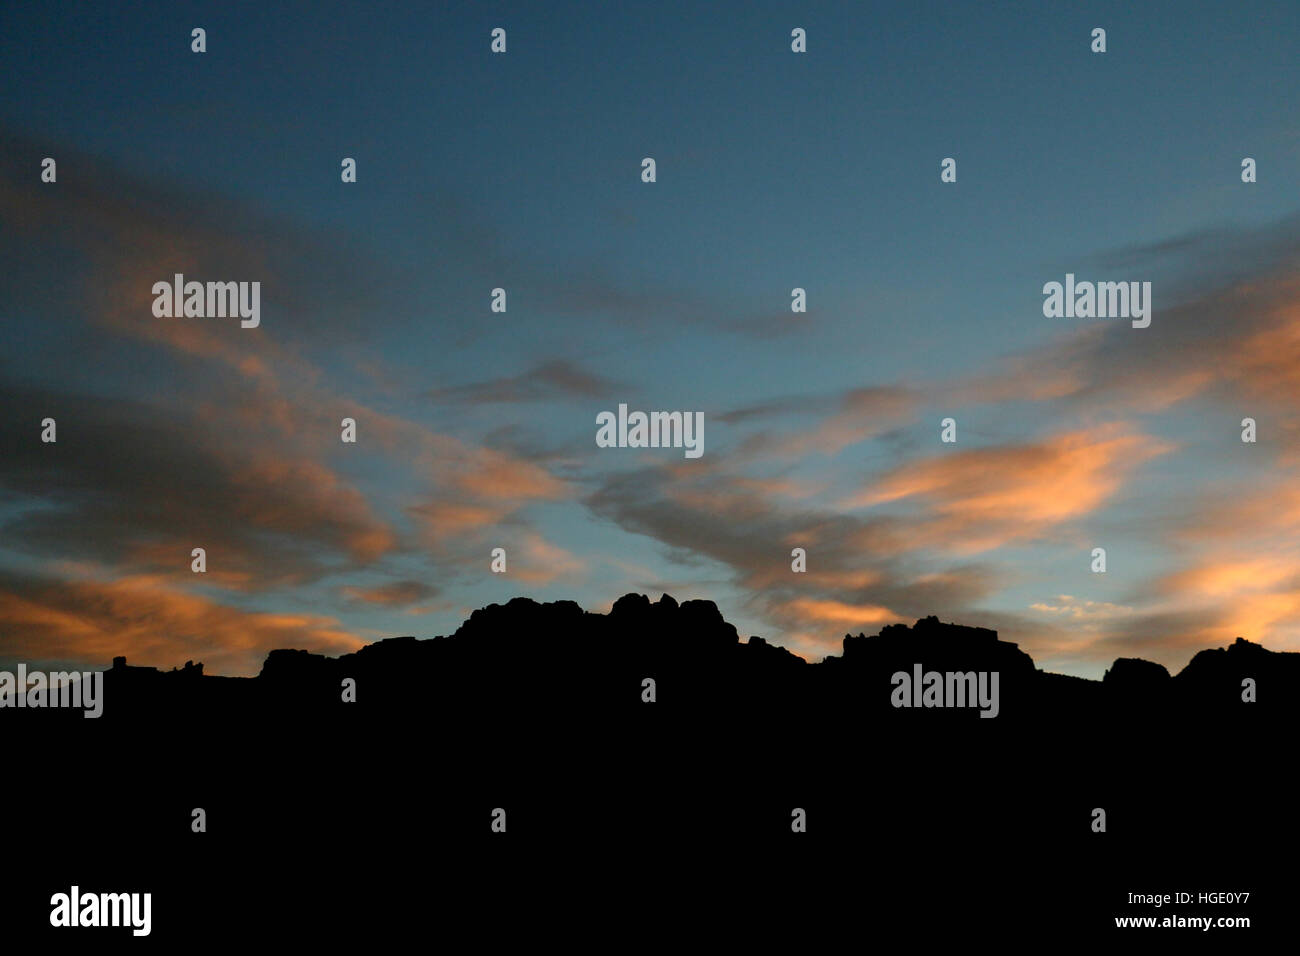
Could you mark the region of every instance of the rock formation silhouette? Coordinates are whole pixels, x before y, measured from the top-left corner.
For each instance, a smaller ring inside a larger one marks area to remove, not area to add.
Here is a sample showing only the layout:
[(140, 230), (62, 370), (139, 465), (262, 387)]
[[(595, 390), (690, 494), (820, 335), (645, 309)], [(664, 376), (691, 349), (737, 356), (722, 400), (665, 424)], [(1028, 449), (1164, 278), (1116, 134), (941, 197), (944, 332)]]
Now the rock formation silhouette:
[[(384, 639), (337, 658), (291, 649), (272, 650), (256, 678), (213, 677), (197, 663), (171, 670), (134, 666), (119, 656), (105, 675), (103, 718), (53, 710), (0, 713), (14, 765), (41, 769), (6, 788), (6, 811), (34, 834), (84, 834), (74, 851), (25, 854), (22, 913), (47, 913), (49, 895), (79, 885), (154, 891), (155, 937), (184, 941), (197, 925), (236, 941), (281, 926), (334, 943), (344, 930), (366, 937), (375, 928), (546, 926), (575, 911), (583, 927), (677, 923), (706, 911), (765, 941), (772, 933), (776, 897), (806, 935), (831, 914), (861, 914), (914, 927), (965, 926), (974, 938), (1104, 934), (1129, 891), (1274, 889), (1295, 845), (1292, 772), (1300, 657), (1242, 641), (1201, 652), (1173, 677), (1158, 664), (1121, 657), (1099, 681), (1042, 672), (1020, 648), (989, 630), (925, 619), (844, 638), (842, 653), (812, 664), (757, 636), (743, 641), (712, 602), (628, 594), (600, 615), (567, 601), (542, 604), (521, 598), (477, 610), (449, 637)], [(918, 666), (937, 673), (999, 672), (998, 718), (981, 720), (977, 708), (899, 708), (891, 705), (892, 675)], [(191, 832), (192, 809), (205, 810), (208, 832)], [(1241, 700), (1246, 678), (1256, 681), (1257, 702)], [(506, 813), (506, 834), (490, 829), (496, 810)], [(355, 681), (356, 702), (343, 701), (344, 680)], [(1106, 832), (1091, 827), (1098, 807), (1106, 811)]]
[[(120, 656), (106, 675), (106, 716), (171, 714), (202, 719), (206, 712), (238, 714), (252, 710), (326, 714), (340, 711), (342, 680), (356, 680), (358, 701), (365, 713), (456, 712), (509, 722), (522, 713), (534, 721), (641, 712), (644, 679), (655, 681), (655, 703), (669, 710), (734, 717), (836, 710), (871, 714), (874, 720), (968, 719), (975, 711), (943, 709), (906, 712), (890, 706), (891, 676), (920, 664), (929, 672), (999, 672), (1002, 722), (1052, 726), (1173, 709), (1190, 718), (1295, 713), (1300, 697), (1300, 654), (1271, 651), (1239, 638), (1230, 648), (1202, 650), (1173, 678), (1161, 664), (1119, 657), (1100, 682), (1044, 672), (1015, 643), (999, 640), (996, 631), (921, 618), (911, 626), (892, 623), (873, 635), (845, 635), (842, 653), (812, 664), (757, 635), (742, 640), (713, 602), (626, 594), (605, 614), (587, 612), (570, 600), (543, 604), (522, 597), (476, 610), (453, 635), (422, 640), (407, 636), (381, 640), (339, 658), (294, 649), (272, 650), (256, 678), (205, 676), (201, 662), (170, 671), (131, 666)], [(1242, 701), (1243, 680), (1256, 681), (1257, 702)]]

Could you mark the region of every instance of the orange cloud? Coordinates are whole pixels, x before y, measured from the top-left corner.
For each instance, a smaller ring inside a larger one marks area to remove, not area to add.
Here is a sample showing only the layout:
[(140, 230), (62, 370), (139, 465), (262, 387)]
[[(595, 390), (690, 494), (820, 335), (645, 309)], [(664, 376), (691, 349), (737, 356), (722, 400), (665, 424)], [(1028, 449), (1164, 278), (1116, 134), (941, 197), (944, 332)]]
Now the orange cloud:
[[(365, 603), (388, 607), (406, 606), (436, 594), (438, 589), (422, 582), (410, 580), (403, 580), (380, 586), (369, 588), (346, 586), (340, 589), (345, 597)], [(424, 612), (429, 609), (412, 608), (408, 613), (415, 611)]]
[(1271, 472), (1263, 483), (1240, 484), (1225, 491), (1203, 496), (1196, 504), (1193, 514), (1171, 532), (1180, 545), (1197, 544), (1219, 545), (1226, 540), (1252, 539), (1258, 549), (1266, 541), (1300, 529), (1300, 487), (1294, 470)]
[(1300, 560), (1294, 554), (1218, 560), (1211, 558), (1205, 563), (1161, 579), (1157, 584), (1157, 590), (1167, 594), (1195, 594), (1218, 598), (1234, 598), (1250, 592), (1271, 591), (1300, 577)]
[(479, 530), (495, 526), (509, 513), (509, 509), (501, 506), (479, 505), (438, 501), (412, 506), (410, 513), (423, 528), (429, 544), (439, 545), (446, 540), (473, 530)]
[(860, 508), (912, 499), (922, 501), (926, 515), (913, 531), (916, 546), (942, 546), (965, 553), (985, 551), (1015, 541), (1032, 539), (1059, 525), (1091, 513), (1113, 498), (1136, 465), (1171, 450), (1173, 445), (1145, 435), (1131, 433), (1119, 424), (1061, 434), (1036, 444), (976, 449), (935, 456), (894, 469), (867, 489), (843, 502), (843, 507)]
[[(539, 464), (507, 452), (475, 445), (404, 418), (378, 411), (339, 390), (339, 381), (304, 356), (305, 337), (292, 334), (309, 320), (339, 323), (339, 293), (364, 291), (367, 306), (386, 301), (371, 294), (386, 283), (370, 281), (378, 264), (370, 263), (364, 279), (328, 266), (355, 260), (355, 250), (343, 250), (306, 231), (187, 189), (182, 196), (84, 156), (79, 189), (53, 194), (30, 185), (0, 184), (0, 210), (31, 236), (54, 236), (81, 255), (94, 273), (85, 307), (91, 322), (124, 340), (168, 350), (193, 387), (167, 396), (166, 415), (172, 436), (186, 442), (193, 467), (109, 489), (123, 505), (137, 505), (136, 486), (161, 499), (139, 510), (166, 510), (166, 519), (150, 524), (132, 507), (117, 507), (122, 517), (111, 538), (100, 536), (118, 559), (152, 572), (176, 566), (191, 544), (209, 548), (211, 574), (204, 583), (244, 589), (305, 579), (334, 564), (336, 548), (358, 563), (373, 563), (402, 545), (403, 532), (377, 517), (362, 485), (353, 485), (338, 466), (361, 449), (383, 453), (404, 467), (389, 472), (423, 486), (410, 493), (432, 503), (406, 511), (441, 546), (448, 537), (506, 522), (522, 526), (518, 511), (532, 502), (563, 499), (572, 488)], [(266, 309), (258, 328), (242, 329), (238, 319), (167, 319), (153, 316), (153, 284), (179, 272), (192, 279), (233, 278), (261, 281)], [(346, 417), (357, 421), (358, 446), (339, 443), (340, 420)], [(91, 475), (85, 486), (102, 488), (102, 476)]]
[(538, 499), (556, 499), (564, 496), (566, 484), (553, 476), (545, 469), (510, 455), (486, 448), (475, 448), (467, 455), (461, 470), (455, 475), (455, 485), (462, 491), (486, 499), (523, 501)]
[(0, 633), (4, 633), (4, 654), (32, 661), (73, 660), (104, 667), (117, 655), (125, 655), (132, 663), (169, 668), (190, 659), (204, 662), (209, 672), (240, 676), (256, 675), (269, 649), (291, 647), (331, 654), (352, 652), (366, 642), (341, 628), (335, 619), (314, 615), (245, 612), (175, 588), (158, 577), (141, 575), (106, 581), (88, 580), (50, 582), (22, 590), (0, 589)]
[(1300, 394), (1300, 275), (1292, 264), (1245, 281), (1231, 281), (1156, 316), (1151, 328), (1136, 336), (1126, 324), (1086, 326), (1062, 336), (1049, 345), (1009, 358), (994, 370), (953, 385), (946, 393), (948, 403), (1067, 400), (1084, 402), (1094, 408), (1123, 409), (1124, 414), (1161, 411), (1199, 397), (1245, 400), (1269, 408), (1291, 408)]
[[(235, 513), (230, 517), (245, 520), (268, 530), (293, 534), (305, 532), (322, 523), (336, 531), (341, 545), (359, 561), (371, 561), (393, 548), (397, 540), (390, 529), (375, 520), (364, 497), (325, 466), (310, 460), (276, 460), (264, 459), (250, 463), (231, 476), (231, 484), (239, 494)], [(283, 489), (287, 494), (264, 495), (267, 488)]]
[(775, 613), (785, 615), (794, 620), (822, 622), (853, 626), (871, 626), (901, 621), (901, 617), (883, 606), (867, 604), (851, 604), (833, 600), (808, 598), (796, 598), (774, 608)]
[[(528, 531), (517, 548), (518, 555), (509, 560), (508, 573), (534, 585), (543, 585), (560, 578), (570, 577), (582, 573), (585, 569), (585, 563), (567, 550), (546, 541), (539, 535)], [(508, 557), (511, 553), (511, 547), (506, 545)]]

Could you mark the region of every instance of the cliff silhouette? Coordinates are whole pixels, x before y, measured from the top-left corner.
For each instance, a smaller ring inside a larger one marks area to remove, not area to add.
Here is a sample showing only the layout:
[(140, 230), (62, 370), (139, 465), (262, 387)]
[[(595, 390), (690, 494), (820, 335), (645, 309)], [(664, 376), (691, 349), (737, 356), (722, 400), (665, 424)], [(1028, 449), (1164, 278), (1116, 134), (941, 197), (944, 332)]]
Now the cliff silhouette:
[[(681, 926), (708, 915), (759, 942), (783, 925), (799, 940), (823, 923), (863, 913), (911, 927), (951, 926), (978, 939), (1111, 935), (1130, 891), (1253, 890), (1259, 915), (1295, 847), (1293, 759), (1299, 657), (1243, 641), (1200, 652), (1175, 676), (1153, 662), (1119, 658), (1099, 681), (1042, 672), (1025, 652), (993, 631), (926, 619), (844, 638), (842, 653), (812, 664), (757, 636), (744, 641), (711, 602), (627, 594), (601, 615), (567, 601), (542, 604), (521, 598), (477, 610), (450, 636), (382, 640), (336, 658), (291, 648), (272, 651), (255, 678), (215, 677), (193, 662), (169, 671), (118, 660), (105, 674), (103, 718), (53, 710), (0, 713), (19, 765), (38, 771), (7, 789), (5, 810), (30, 833), (18, 912), (47, 914), (49, 895), (79, 885), (154, 891), (155, 936), (185, 940), (198, 926), (238, 941), (283, 927), (325, 942), (378, 927), (494, 934), (501, 920), (535, 933), (573, 915), (578, 927)], [(891, 675), (919, 666), (931, 672), (999, 672), (999, 716), (981, 720), (978, 708), (894, 708)], [(37, 852), (37, 841), (68, 832), (81, 835), (70, 856)], [(1258, 703), (1242, 702), (1242, 679), (1256, 681)], [(192, 832), (193, 809), (204, 809), (208, 832)], [(507, 813), (507, 833), (490, 829), (495, 810)], [(1105, 833), (1091, 829), (1096, 808), (1108, 815)], [(356, 681), (356, 702), (343, 702), (346, 679)], [(806, 813), (806, 833), (791, 829), (795, 812)], [(655, 701), (644, 700), (646, 678), (655, 680)]]
[[(167, 713), (201, 718), (205, 712), (335, 712), (342, 704), (342, 681), (356, 681), (356, 704), (367, 713), (453, 711), (486, 717), (528, 713), (531, 720), (622, 712), (643, 707), (643, 680), (654, 680), (655, 705), (700, 716), (839, 710), (871, 714), (873, 720), (966, 719), (977, 716), (976, 708), (895, 708), (891, 703), (891, 675), (921, 665), (926, 672), (999, 672), (999, 722), (1063, 725), (1076, 721), (1174, 711), (1187, 719), (1257, 719), (1295, 713), (1300, 699), (1300, 653), (1275, 652), (1240, 638), (1228, 647), (1202, 650), (1173, 677), (1161, 664), (1119, 657), (1099, 681), (1044, 672), (1014, 643), (1000, 640), (994, 630), (941, 622), (935, 617), (885, 626), (876, 635), (845, 635), (842, 653), (812, 664), (756, 635), (743, 640), (713, 602), (626, 594), (605, 614), (587, 612), (571, 600), (543, 604), (523, 597), (477, 610), (451, 635), (425, 639), (406, 636), (381, 640), (339, 658), (293, 649), (272, 650), (255, 678), (214, 677), (192, 662), (171, 671), (132, 666), (120, 656), (105, 676), (106, 717)], [(1242, 701), (1244, 679), (1255, 680), (1256, 702)]]

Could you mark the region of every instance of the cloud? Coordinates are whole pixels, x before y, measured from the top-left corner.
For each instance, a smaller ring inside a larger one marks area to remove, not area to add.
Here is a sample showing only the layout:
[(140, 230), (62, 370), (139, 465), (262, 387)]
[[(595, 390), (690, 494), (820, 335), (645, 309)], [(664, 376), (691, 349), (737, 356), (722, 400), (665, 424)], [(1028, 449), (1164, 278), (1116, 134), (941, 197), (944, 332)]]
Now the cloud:
[(1238, 598), (1250, 593), (1275, 591), (1281, 587), (1288, 591), (1293, 589), (1300, 578), (1300, 562), (1296, 552), (1282, 555), (1275, 554), (1245, 555), (1239, 557), (1213, 556), (1188, 568), (1160, 577), (1153, 586), (1156, 593), (1166, 595), (1199, 595), (1213, 599)]
[(1104, 426), (1062, 433), (1034, 443), (954, 451), (899, 466), (840, 503), (846, 508), (858, 509), (911, 500), (921, 504), (921, 517), (909, 530), (919, 543), (967, 553), (986, 551), (1010, 543), (1038, 539), (1061, 525), (1095, 512), (1115, 497), (1132, 471), (1143, 462), (1172, 450), (1172, 444), (1135, 432), (1121, 422)]
[[(1232, 267), (1197, 271), (1185, 261), (1174, 276), (1153, 283), (1154, 314), (1149, 329), (1132, 329), (1127, 322), (1081, 320), (1052, 343), (1012, 356), (996, 367), (945, 389), (952, 402), (1050, 401), (1128, 415), (1159, 412), (1196, 400), (1228, 405), (1239, 413), (1289, 410), (1300, 396), (1300, 218), (1292, 217), (1253, 236), (1231, 232), (1239, 241), (1236, 247), (1213, 246), (1220, 260), (1232, 260)], [(1200, 235), (1148, 248), (1149, 258), (1163, 261), (1176, 252), (1195, 252), (1191, 263), (1207, 260), (1213, 244)], [(1146, 253), (1130, 249), (1124, 255), (1142, 262)], [(1287, 430), (1294, 447), (1299, 430)], [(1197, 277), (1193, 285), (1182, 278), (1187, 276)]]
[(561, 579), (574, 578), (586, 570), (585, 562), (563, 548), (548, 542), (537, 533), (529, 531), (518, 538), (518, 544), (513, 538), (505, 545), (508, 557), (508, 574), (536, 586), (546, 585)]
[(903, 423), (914, 420), (919, 402), (917, 395), (908, 389), (889, 386), (855, 388), (833, 396), (792, 396), (734, 409), (717, 416), (720, 421), (733, 424), (817, 414), (822, 418), (816, 425), (782, 432), (765, 429), (749, 436), (741, 443), (740, 453), (744, 455), (799, 459), (813, 453), (832, 455), (848, 447), (878, 436)]
[[(1300, 425), (1291, 421), (1300, 385), (1300, 219), (1257, 233), (1213, 231), (1100, 255), (1091, 265), (1155, 278), (1155, 318), (1145, 331), (1117, 322), (1061, 323), (1062, 336), (962, 380), (880, 385), (756, 400), (713, 416), (738, 438), (728, 453), (612, 474), (577, 448), (558, 451), (546, 431), (498, 421), (487, 437), (440, 432), (418, 416), (472, 407), (610, 399), (623, 385), (561, 355), (512, 374), (477, 372), (478, 381), (432, 389), (413, 418), (395, 414), (428, 380), (395, 389), (385, 363), (357, 354), (363, 376), (347, 376), (351, 353), (333, 347), (426, 321), (432, 301), (456, 314), (463, 293), (429, 294), (438, 282), (485, 291), (507, 273), (530, 309), (639, 327), (658, 338), (665, 322), (761, 338), (806, 327), (806, 319), (725, 307), (688, 292), (650, 287), (596, 264), (561, 266), (509, 248), (509, 239), (457, 198), (434, 201), (427, 250), (368, 255), (205, 191), (160, 183), (60, 145), (60, 188), (42, 190), (29, 159), (52, 149), (1, 134), (0, 245), (17, 273), (35, 277), (16, 290), (10, 307), (41, 316), (61, 362), (35, 371), (12, 352), (0, 383), (0, 402), (16, 412), (0, 422), (0, 522), (8, 551), (42, 559), (71, 557), (112, 567), (114, 579), (15, 582), (2, 607), (26, 632), (52, 636), (54, 620), (85, 648), (104, 633), (164, 653), (167, 639), (152, 645), (129, 602), (158, 609), (166, 626), (213, 628), (223, 653), (237, 654), (238, 626), (262, 640), (345, 640), (332, 618), (241, 612), (190, 592), (189, 548), (209, 549), (207, 587), (239, 592), (283, 588), (285, 606), (302, 607), (301, 583), (339, 575), (331, 593), (357, 606), (412, 608), (438, 591), (418, 581), (424, 561), (433, 580), (485, 573), (490, 547), (507, 547), (512, 575), (532, 586), (580, 580), (601, 558), (579, 557), (533, 527), (534, 510), (584, 494), (590, 512), (627, 534), (650, 536), (691, 581), (725, 581), (788, 642), (808, 653), (836, 652), (843, 632), (934, 613), (968, 623), (992, 622), (1033, 650), (1080, 661), (1142, 650), (1167, 657), (1232, 632), (1285, 643), (1296, 636), (1295, 557), (1283, 537), (1300, 529), (1300, 498), (1292, 472), (1300, 462)], [(997, 548), (1057, 542), (1085, 520), (1106, 521), (1139, 467), (1176, 449), (1142, 418), (1200, 403), (1217, 405), (1232, 427), (1246, 414), (1260, 418), (1261, 444), (1245, 453), (1283, 450), (1276, 477), (1197, 498), (1162, 497), (1168, 512), (1137, 519), (1174, 561), (1114, 603), (1062, 596), (1032, 604), (1023, 616), (984, 609), (1011, 578)], [(934, 403), (957, 409), (993, 402), (1040, 409), (1059, 423), (1044, 437), (915, 456), (920, 411)], [(264, 326), (244, 331), (234, 322), (152, 320), (151, 284), (178, 271), (197, 278), (258, 278), (264, 282)], [(844, 486), (823, 459), (874, 440), (892, 464), (834, 503), (823, 496)], [(446, 248), (435, 278), (395, 264)], [(58, 445), (39, 444), (35, 423), (48, 414), (60, 420)], [(359, 379), (387, 386), (378, 405), (355, 393)], [(338, 442), (340, 418), (358, 420), (358, 446)], [(808, 573), (790, 571), (790, 548), (809, 549)]]
[(864, 627), (878, 626), (900, 620), (899, 615), (886, 608), (875, 605), (857, 605), (831, 600), (819, 600), (811, 598), (797, 598), (772, 609), (776, 613), (806, 622), (830, 622), (837, 626)]
[[(395, 531), (375, 515), (360, 492), (325, 465), (233, 430), (200, 430), (176, 410), (135, 401), (0, 385), (0, 402), (15, 412), (0, 421), (0, 441), (11, 451), (0, 462), (0, 489), (27, 505), (0, 519), (11, 547), (44, 557), (76, 556), (135, 566), (139, 571), (188, 573), (192, 547), (207, 550), (211, 581), (238, 588), (262, 588), (319, 577), (338, 561), (364, 566), (396, 547)], [(42, 443), (34, 425), (47, 416), (57, 420), (58, 442)]]
[(1058, 595), (1055, 599), (1055, 603), (1039, 602), (1030, 605), (1031, 609), (1047, 614), (1070, 618), (1076, 621), (1085, 621), (1104, 620), (1132, 614), (1134, 608), (1107, 602), (1100, 602), (1087, 599), (1080, 599), (1070, 595)]
[(517, 403), (569, 398), (596, 399), (608, 398), (616, 394), (624, 385), (588, 371), (565, 359), (554, 359), (538, 364), (521, 374), (468, 385), (452, 386), (430, 390), (425, 393), (426, 397), (454, 404), (470, 404)]
[[(803, 654), (836, 652), (847, 625), (863, 627), (885, 620), (911, 620), (934, 612), (957, 616), (997, 588), (999, 572), (990, 566), (966, 562), (954, 564), (932, 555), (923, 562), (914, 561), (909, 523), (894, 517), (864, 518), (811, 507), (773, 491), (759, 482), (747, 482), (719, 467), (690, 477), (671, 465), (609, 476), (585, 501), (592, 511), (631, 533), (648, 535), (666, 547), (668, 559), (692, 563), (694, 577), (708, 573), (709, 561), (723, 566), (754, 610), (773, 624), (777, 641), (798, 642)], [(791, 570), (791, 548), (799, 546), (808, 550), (808, 571), (800, 574)]]
[[(30, 262), (38, 278), (73, 257), (85, 284), (59, 288), (53, 303), (40, 303), (48, 326), (76, 328), (76, 343), (96, 358), (47, 356), (41, 387), (19, 385), (31, 372), (15, 364), (0, 381), (0, 397), (18, 412), (0, 424), (0, 436), (17, 451), (0, 462), (0, 490), (21, 503), (0, 513), (0, 521), (14, 546), (41, 557), (79, 555), (147, 574), (187, 569), (191, 547), (208, 549), (208, 584), (243, 590), (284, 587), (376, 564), (417, 544), (421, 503), (440, 512), (527, 526), (522, 508), (568, 495), (567, 485), (540, 464), (503, 449), (484, 447), (373, 407), (349, 392), (335, 365), (328, 374), (301, 351), (304, 342), (325, 350), (358, 331), (426, 307), (411, 283), (379, 259), (210, 193), (141, 176), (71, 147), (58, 152), (61, 171), (77, 170), (54, 191), (16, 175), (0, 181), (0, 240), (22, 257), (28, 243), (44, 250)], [(152, 284), (176, 272), (199, 278), (250, 278), (263, 282), (263, 325), (253, 330), (218, 319), (159, 319), (152, 316)], [(535, 378), (549, 388), (581, 391), (594, 385), (576, 367), (561, 361), (540, 365)], [(0, 131), (5, 166), (50, 150)], [(59, 443), (43, 445), (28, 425), (50, 415), (58, 420)], [(358, 445), (338, 441), (342, 418), (358, 421)], [(77, 391), (62, 369), (77, 368)]]
[[(331, 234), (327, 240), (318, 231), (269, 215), (229, 196), (189, 183), (176, 183), (128, 169), (69, 143), (31, 140), (8, 129), (0, 128), (0, 247), (13, 264), (21, 263), (33, 279), (26, 286), (45, 289), (66, 281), (67, 271), (57, 265), (75, 257), (84, 306), (96, 321), (111, 321), (120, 333), (168, 336), (175, 346), (201, 355), (221, 343), (210, 323), (140, 322), (139, 315), (148, 315), (152, 283), (180, 272), (200, 280), (237, 278), (263, 281), (264, 324), (273, 324), (289, 339), (308, 334), (320, 348), (362, 341), (373, 331), (375, 315), (411, 314), (420, 311), (419, 290), (384, 259)], [(55, 189), (26, 174), (31, 165), (47, 154), (58, 157), (60, 180)], [(239, 330), (238, 348), (263, 339), (257, 330)], [(107, 289), (123, 309), (104, 310)], [(145, 312), (135, 311), (143, 299)]]
[(343, 595), (354, 601), (385, 607), (405, 607), (438, 595), (441, 590), (435, 586), (410, 579), (394, 581), (384, 585), (366, 588), (353, 586), (345, 586), (340, 589)]
[(23, 660), (36, 663), (75, 661), (98, 667), (108, 666), (113, 656), (124, 655), (134, 664), (171, 668), (189, 659), (205, 663), (208, 672), (234, 676), (256, 675), (268, 651), (290, 646), (333, 655), (354, 651), (366, 642), (345, 630), (332, 618), (311, 614), (246, 612), (182, 590), (159, 576), (135, 575), (106, 580), (62, 580), (4, 575), (0, 578), (0, 655), (9, 660)]

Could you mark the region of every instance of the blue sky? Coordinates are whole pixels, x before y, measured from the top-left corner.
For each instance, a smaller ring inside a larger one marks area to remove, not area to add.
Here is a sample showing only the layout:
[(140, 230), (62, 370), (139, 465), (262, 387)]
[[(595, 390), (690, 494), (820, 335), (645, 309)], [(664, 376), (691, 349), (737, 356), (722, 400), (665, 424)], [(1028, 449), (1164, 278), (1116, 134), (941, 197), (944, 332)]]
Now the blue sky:
[[(1300, 12), (1293, 4), (707, 4), (672, 9), (576, 4), (9, 5), (0, 15), (4, 284), (6, 431), (19, 449), (0, 470), (1, 659), (106, 660), (114, 646), (159, 665), (206, 658), (214, 672), (254, 672), (269, 645), (337, 650), (394, 633), (447, 634), (472, 607), (522, 594), (603, 609), (628, 589), (715, 599), (729, 620), (816, 660), (844, 635), (929, 613), (996, 627), (1050, 668), (1096, 677), (1115, 656), (1145, 656), (1177, 668), (1198, 648), (1241, 634), (1274, 647), (1297, 647), (1287, 481), (1295, 465), (1292, 288), (1300, 164), (1293, 67)], [(263, 326), (152, 317), (147, 290), (179, 269), (192, 278), (262, 281)], [(1153, 281), (1154, 324), (1043, 318), (1041, 286), (1069, 272), (1088, 279)], [(595, 447), (595, 415), (618, 406), (703, 411), (706, 454)], [(67, 408), (55, 459), (35, 440), (43, 407)], [(188, 552), (208, 541), (213, 570), (192, 575)], [(338, 443), (338, 416), (357, 417), (359, 444)], [(807, 544), (809, 575), (789, 571), (793, 545)], [(1262, 423), (1256, 446), (1238, 440), (1244, 415)], [(58, 183), (39, 182), (42, 157), (58, 159)], [(794, 286), (808, 289), (809, 313), (790, 314)], [(508, 53), (489, 53), (489, 31), (507, 29)], [(943, 417), (958, 419), (958, 443), (938, 441)], [(495, 546), (507, 548), (508, 573), (487, 571)], [(957, 159), (958, 182), (939, 182), (940, 159)], [(491, 288), (507, 289), (507, 313), (488, 311)], [(342, 157), (357, 158), (358, 182), (340, 183)], [(808, 53), (790, 52), (791, 28), (807, 29)], [(1096, 545), (1108, 548), (1106, 575), (1088, 569)], [(1259, 182), (1240, 182), (1244, 156), (1258, 160)], [(194, 26), (207, 30), (207, 53), (189, 51)], [(1095, 26), (1107, 29), (1107, 53), (1088, 49)], [(656, 158), (658, 182), (640, 182), (644, 156)]]

